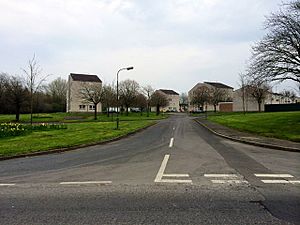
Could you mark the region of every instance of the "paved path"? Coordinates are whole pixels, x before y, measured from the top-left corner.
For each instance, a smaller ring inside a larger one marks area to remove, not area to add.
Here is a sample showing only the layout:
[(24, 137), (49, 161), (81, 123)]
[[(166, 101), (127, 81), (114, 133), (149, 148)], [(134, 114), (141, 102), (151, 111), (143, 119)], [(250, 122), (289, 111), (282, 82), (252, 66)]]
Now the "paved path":
[(142, 132), (122, 140), (105, 145), (89, 147), (59, 154), (47, 155), (9, 160), (0, 162), (0, 224), (281, 224), (300, 223), (299, 213), (300, 209), (300, 154), (296, 152), (286, 152), (246, 145), (217, 137), (185, 115), (173, 116)]

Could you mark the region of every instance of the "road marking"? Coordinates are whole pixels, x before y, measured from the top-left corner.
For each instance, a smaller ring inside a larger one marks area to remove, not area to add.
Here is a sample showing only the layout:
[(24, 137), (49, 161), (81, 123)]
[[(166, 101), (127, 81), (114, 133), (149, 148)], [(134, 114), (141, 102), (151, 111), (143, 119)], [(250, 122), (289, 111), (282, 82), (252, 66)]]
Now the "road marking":
[(175, 130), (175, 127), (173, 127), (173, 130)]
[(170, 179), (163, 179), (163, 177), (170, 177), (168, 178), (175, 177), (189, 177), (189, 175), (187, 174), (164, 174), (165, 168), (166, 170), (167, 163), (170, 157), (169, 153), (168, 155), (165, 155), (161, 165), (154, 181), (155, 183), (159, 182), (160, 183), (192, 183), (192, 180), (189, 179), (189, 180)]
[(163, 174), (163, 177), (189, 177), (189, 174)]
[(0, 182), (0, 186), (15, 186), (15, 184), (9, 183), (11, 184), (7, 183), (3, 183), (1, 184)]
[(164, 171), (165, 169), (170, 156), (171, 155), (165, 155), (164, 159), (163, 160), (159, 170), (155, 179), (154, 182), (160, 182), (163, 176)]
[(289, 174), (253, 174), (257, 177), (265, 177), (280, 178), (292, 178), (295, 177)]
[(278, 184), (276, 183), (280, 184), (284, 184), (291, 183), (289, 181), (285, 180), (260, 180), (264, 183), (271, 184)]
[(234, 184), (248, 183), (248, 181), (244, 180), (212, 180), (211, 179), (212, 183), (218, 184), (222, 184), (229, 183), (229, 184), (236, 183)]
[(204, 177), (215, 177), (230, 178), (237, 178), (239, 177), (235, 174), (204, 174)]
[(73, 185), (88, 184), (110, 184), (113, 182), (111, 181), (87, 181), (83, 182), (61, 182), (60, 185)]
[(174, 139), (175, 138), (171, 138), (170, 141), (169, 148), (173, 147)]
[(293, 181), (289, 181), (290, 183), (295, 184), (300, 184), (300, 180), (297, 180)]
[(192, 180), (177, 180), (173, 179), (175, 180), (171, 179), (163, 179), (158, 182), (171, 183), (192, 183)]

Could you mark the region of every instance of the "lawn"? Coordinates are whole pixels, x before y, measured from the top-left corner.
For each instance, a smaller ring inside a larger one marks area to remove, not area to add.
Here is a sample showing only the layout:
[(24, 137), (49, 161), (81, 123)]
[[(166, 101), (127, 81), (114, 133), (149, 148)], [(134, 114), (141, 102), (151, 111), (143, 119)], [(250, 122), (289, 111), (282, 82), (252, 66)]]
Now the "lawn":
[(276, 112), (272, 113), (248, 113), (244, 115), (243, 113), (228, 114), (210, 114), (208, 118), (209, 120), (226, 126), (232, 128), (239, 130), (261, 135), (263, 136), (272, 137), (289, 140), (293, 141), (300, 142), (300, 112)]
[[(59, 112), (61, 113), (45, 113), (33, 114), (33, 122), (62, 122), (66, 123), (77, 122), (88, 122), (95, 121), (94, 118), (94, 114), (92, 113), (65, 113)], [(163, 114), (156, 116), (156, 114), (152, 112), (148, 118), (145, 112), (141, 115), (140, 113), (129, 113), (128, 117), (124, 113), (119, 116), (121, 121), (125, 121), (148, 120), (154, 120), (166, 118), (168, 116), (165, 114)], [(112, 116), (111, 114), (109, 118), (106, 114), (99, 113), (97, 121), (106, 122), (115, 121), (116, 117), (116, 113)], [(2, 115), (4, 114), (0, 115), (0, 123), (9, 122), (13, 122), (15, 119), (15, 115)], [(21, 123), (25, 123), (30, 122), (30, 114), (21, 114), (20, 117), (20, 121)]]
[(40, 151), (44, 151), (52, 149), (62, 148), (84, 144), (96, 143), (118, 137), (155, 123), (153, 120), (138, 120), (134, 121), (124, 121), (120, 122), (120, 130), (115, 130), (116, 124), (115, 122), (94, 122), (74, 123), (70, 123), (67, 125), (67, 129), (56, 130), (38, 131), (34, 131), (25, 135), (21, 136), (2, 138), (0, 140), (0, 157), (17, 155), (27, 153)]

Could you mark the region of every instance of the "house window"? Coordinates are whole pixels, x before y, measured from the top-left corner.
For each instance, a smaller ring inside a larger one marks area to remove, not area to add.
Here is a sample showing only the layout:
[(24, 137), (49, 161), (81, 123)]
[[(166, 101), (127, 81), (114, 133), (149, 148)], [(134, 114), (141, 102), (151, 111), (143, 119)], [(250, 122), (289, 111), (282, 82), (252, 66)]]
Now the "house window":
[(79, 105), (79, 110), (85, 110), (85, 107), (87, 106), (83, 105)]
[(89, 110), (95, 110), (95, 105), (89, 105)]

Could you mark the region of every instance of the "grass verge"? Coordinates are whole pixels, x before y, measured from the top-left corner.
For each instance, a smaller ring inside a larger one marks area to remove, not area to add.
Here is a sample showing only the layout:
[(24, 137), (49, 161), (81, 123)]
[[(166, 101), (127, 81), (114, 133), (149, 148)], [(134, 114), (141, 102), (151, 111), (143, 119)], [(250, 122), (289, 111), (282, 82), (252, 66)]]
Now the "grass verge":
[(138, 121), (128, 121), (120, 123), (120, 130), (115, 130), (116, 124), (115, 122), (108, 122), (102, 123), (96, 122), (74, 123), (68, 124), (67, 129), (61, 130), (36, 131), (26, 135), (13, 137), (2, 138), (0, 144), (0, 157), (14, 156), (23, 154), (49, 150), (54, 149), (70, 147), (84, 144), (88, 144), (97, 143), (119, 137), (135, 131), (139, 129), (143, 128), (154, 123), (154, 121), (148, 120), (142, 120)]
[(291, 141), (300, 142), (300, 112), (275, 112), (273, 113), (253, 113), (245, 114), (241, 113), (229, 114), (228, 115), (224, 114), (210, 114), (208, 118), (210, 121), (215, 122), (228, 127), (236, 129), (240, 131), (244, 131), (268, 137), (272, 137), (289, 140)]

